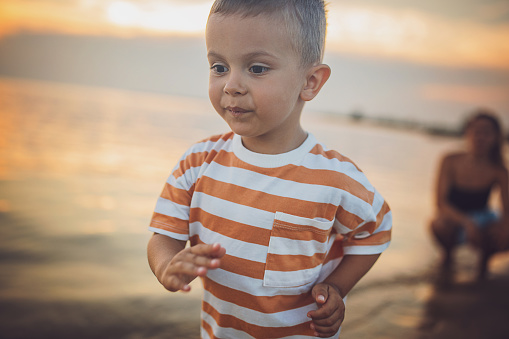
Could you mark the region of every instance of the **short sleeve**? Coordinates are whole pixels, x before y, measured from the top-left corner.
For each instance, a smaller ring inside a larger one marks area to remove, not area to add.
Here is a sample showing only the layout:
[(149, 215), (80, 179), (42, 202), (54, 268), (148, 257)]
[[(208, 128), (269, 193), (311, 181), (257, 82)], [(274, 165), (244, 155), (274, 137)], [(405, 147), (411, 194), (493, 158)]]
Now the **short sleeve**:
[(179, 240), (185, 241), (189, 240), (189, 221), (191, 208), (191, 204), (196, 184), (200, 177), (214, 157), (224, 147), (229, 144), (233, 135), (233, 131), (228, 133), (213, 136), (195, 144), (190, 148), (186, 152), (175, 167), (165, 183), (161, 194), (157, 201), (155, 209), (149, 227), (150, 231), (166, 235)]
[(343, 244), (345, 255), (351, 254), (355, 255), (359, 254), (363, 255), (376, 254), (381, 253), (390, 245), (392, 225), (392, 213), (387, 203), (375, 188), (361, 199), (360, 197), (351, 195), (346, 197), (342, 208), (337, 212), (344, 223), (339, 223), (338, 232), (343, 235), (344, 239)]
[(156, 205), (149, 227), (150, 231), (166, 235), (178, 240), (187, 241), (189, 238), (189, 225), (190, 205), (196, 181), (198, 177), (198, 173), (203, 163), (204, 153), (200, 151), (199, 146), (195, 146), (186, 152), (172, 172), (165, 183), (161, 194), (158, 199)]

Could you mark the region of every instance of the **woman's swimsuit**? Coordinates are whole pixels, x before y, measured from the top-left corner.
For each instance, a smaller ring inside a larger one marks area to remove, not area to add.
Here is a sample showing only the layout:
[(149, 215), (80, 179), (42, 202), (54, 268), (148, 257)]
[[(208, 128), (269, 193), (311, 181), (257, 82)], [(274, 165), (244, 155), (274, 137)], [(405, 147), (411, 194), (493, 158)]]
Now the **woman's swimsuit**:
[(491, 192), (492, 186), (482, 189), (467, 189), (458, 187), (453, 185), (449, 190), (448, 199), (449, 203), (462, 212), (466, 213), (482, 211), (487, 209), (488, 201)]
[[(488, 208), (488, 201), (492, 189), (492, 185), (484, 189), (465, 189), (453, 185), (450, 189), (447, 197), (450, 204), (460, 211), (468, 215), (479, 229), (483, 229), (489, 226), (499, 218), (496, 213)], [(466, 240), (466, 235), (463, 229), (458, 235), (458, 243), (464, 243)]]

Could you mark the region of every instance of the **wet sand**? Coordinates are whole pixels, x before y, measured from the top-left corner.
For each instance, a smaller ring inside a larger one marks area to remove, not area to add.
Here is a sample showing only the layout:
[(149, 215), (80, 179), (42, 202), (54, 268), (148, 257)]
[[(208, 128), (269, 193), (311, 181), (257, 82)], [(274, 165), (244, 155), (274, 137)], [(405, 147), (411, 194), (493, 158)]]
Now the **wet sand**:
[[(199, 338), (199, 287), (191, 294), (171, 294), (162, 290), (148, 268), (145, 257), (145, 247), (149, 235), (141, 232), (83, 233), (77, 222), (74, 229), (63, 232), (52, 232), (52, 222), (59, 220), (78, 219), (86, 226), (118, 214), (116, 209), (110, 210), (99, 203), (93, 208), (85, 208), (68, 200), (72, 185), (64, 179), (39, 178), (35, 181), (0, 181), (0, 200), (13, 202), (19, 207), (22, 198), (27, 195), (32, 197), (23, 208), (4, 205), (0, 217), (0, 338), (63, 338), (155, 338)], [(509, 254), (498, 254), (492, 262), (488, 279), (482, 283), (474, 282), (474, 255), (465, 248), (457, 252), (458, 262), (453, 282), (445, 287), (437, 284), (437, 271), (432, 264), (408, 273), (362, 281), (352, 292), (347, 302), (347, 312), (341, 338), (464, 339), (500, 339), (509, 337)], [(82, 177), (87, 187), (96, 185), (118, 193), (126, 183), (107, 177)], [(124, 206), (131, 199), (129, 191), (111, 195)], [(47, 205), (33, 203), (43, 198), (36, 192), (43, 192), (46, 203), (58, 205), (58, 209), (46, 209)], [(134, 213), (134, 222), (142, 224), (147, 216), (136, 218)], [(133, 191), (142, 192), (131, 180)]]
[(199, 338), (199, 302), (190, 303), (188, 299), (183, 297), (173, 297), (170, 304), (167, 300), (150, 298), (132, 298), (78, 301), (74, 300), (44, 301), (39, 300), (13, 299), (1, 299), (0, 324), (1, 337), (6, 339), (53, 338), (57, 339), (72, 338), (86, 339), (93, 338), (113, 339), (118, 338), (145, 338), (149, 339), (178, 338), (188, 339)]
[[(116, 208), (111, 209), (101, 205), (101, 194), (85, 204), (76, 204), (73, 182), (77, 179), (51, 178), (40, 178), (36, 180), (30, 179), (0, 182), (0, 339), (75, 338), (102, 338), (106, 339), (123, 338), (179, 338), (199, 338), (200, 301), (198, 292), (190, 295), (166, 293), (148, 269), (145, 250), (149, 235), (144, 228), (137, 232), (129, 231), (129, 222), (144, 225), (148, 215), (138, 217), (131, 208), (125, 220)], [(123, 206), (129, 206), (128, 201), (137, 197), (143, 201), (137, 189), (120, 191), (128, 183), (111, 177), (89, 176), (80, 178), (81, 184), (88, 187), (87, 194), (94, 196), (92, 187), (101, 187), (102, 191), (118, 192), (110, 195)], [(125, 232), (114, 232), (107, 228), (118, 224), (125, 225)], [(85, 231), (92, 225), (104, 227), (103, 233)], [(103, 220), (113, 220), (113, 214), (119, 220), (110, 225)], [(137, 185), (130, 179), (130, 185)]]
[(486, 280), (480, 282), (475, 280), (475, 253), (469, 249), (461, 248), (456, 255), (458, 262), (450, 281), (445, 285), (440, 276), (438, 268), (432, 265), (422, 275), (394, 277), (390, 280), (355, 289), (348, 300), (347, 316), (341, 338), (412, 339), (509, 339), (509, 253), (497, 254), (490, 263), (490, 272)]

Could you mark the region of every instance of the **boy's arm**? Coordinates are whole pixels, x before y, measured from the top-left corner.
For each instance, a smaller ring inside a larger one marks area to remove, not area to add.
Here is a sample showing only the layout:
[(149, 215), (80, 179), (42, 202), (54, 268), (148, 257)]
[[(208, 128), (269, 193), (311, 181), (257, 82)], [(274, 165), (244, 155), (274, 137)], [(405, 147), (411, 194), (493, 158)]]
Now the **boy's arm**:
[(325, 279), (323, 283), (330, 284), (337, 288), (340, 295), (344, 298), (357, 283), (371, 268), (380, 256), (380, 254), (375, 254), (373, 255), (345, 255), (336, 269)]
[(323, 282), (318, 284), (313, 287), (312, 292), (313, 299), (316, 300), (319, 307), (317, 310), (308, 312), (308, 315), (312, 320), (311, 328), (316, 332), (315, 335), (321, 337), (329, 337), (334, 335), (339, 330), (344, 318), (345, 307), (343, 299), (363, 276), (368, 272), (380, 256), (380, 254), (372, 255), (345, 255), (338, 266)]
[(161, 284), (168, 290), (174, 292), (179, 290), (186, 291), (190, 290), (189, 283), (198, 276), (204, 276), (208, 269), (214, 269), (219, 267), (220, 263), (220, 258), (223, 257), (226, 251), (218, 244), (201, 244), (186, 248), (186, 242), (175, 239), (162, 234), (154, 233), (149, 242), (147, 248), (147, 253), (149, 264), (153, 272)]
[(154, 233), (150, 239), (147, 248), (147, 254), (149, 265), (152, 271), (157, 278), (161, 282), (159, 278), (161, 276), (164, 269), (175, 255), (184, 249), (186, 245), (186, 241), (181, 241), (158, 233)]

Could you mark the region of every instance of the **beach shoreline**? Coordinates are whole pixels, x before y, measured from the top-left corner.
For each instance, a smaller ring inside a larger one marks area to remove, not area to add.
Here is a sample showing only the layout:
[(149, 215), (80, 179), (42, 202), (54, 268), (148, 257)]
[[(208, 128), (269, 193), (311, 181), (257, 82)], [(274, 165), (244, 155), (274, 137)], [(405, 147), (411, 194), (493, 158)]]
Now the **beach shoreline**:
[[(190, 294), (165, 292), (147, 266), (146, 248), (150, 233), (147, 229), (156, 200), (171, 169), (191, 144), (207, 136), (225, 130), (224, 123), (214, 114), (206, 101), (116, 90), (32, 83), (0, 81), (0, 96), (4, 100), (0, 128), (0, 303), (0, 335), (3, 339), (26, 338), (172, 339), (195, 338), (199, 335), (200, 300), (201, 289), (198, 281)], [(450, 292), (439, 291), (433, 280), (438, 254), (427, 231), (427, 223), (433, 210), (432, 193), (434, 174), (440, 154), (459, 145), (453, 138), (442, 138), (344, 121), (340, 123), (307, 111), (303, 123), (318, 139), (347, 157), (351, 156), (390, 205), (394, 215), (394, 225), (391, 244), (372, 269), (349, 294), (342, 338), (451, 339), (456, 331), (466, 338), (498, 339), (507, 337), (506, 322), (500, 321), (492, 328), (484, 328), (489, 320), (475, 321), (477, 305), (488, 316), (499, 319), (509, 307), (509, 302), (505, 298), (493, 298), (508, 285), (505, 255), (494, 261), (493, 271), (485, 286), (473, 285), (462, 272)], [(470, 323), (493, 336), (469, 337), (462, 322)], [(460, 313), (460, 321), (454, 318), (455, 311)]]
[[(0, 250), (0, 332), (5, 339), (31, 338), (105, 338), (191, 339), (199, 337), (201, 282), (195, 280), (192, 293), (171, 293), (164, 291), (148, 268), (145, 256), (145, 247), (150, 233), (113, 234), (66, 236), (42, 232), (48, 225), (38, 223), (28, 216), (27, 210), (17, 212), (0, 212), (1, 231)], [(466, 339), (503, 339), (509, 332), (509, 324), (501, 319), (509, 316), (509, 299), (506, 292), (509, 285), (509, 253), (497, 254), (491, 262), (489, 276), (483, 284), (475, 282), (475, 254), (465, 247), (457, 252), (458, 262), (454, 282), (446, 288), (437, 284), (437, 257), (428, 253), (429, 261), (409, 271), (383, 275), (382, 270), (369, 273), (348, 295), (346, 317), (343, 326), (341, 338)], [(93, 219), (97, 216), (79, 212), (79, 207), (60, 203), (61, 207), (84, 218)], [(25, 183), (32, 189), (25, 192), (18, 181), (15, 186), (19, 195), (39, 190), (32, 181)], [(51, 180), (40, 180), (41, 187), (60, 187)], [(11, 187), (0, 180), (1, 192), (13, 192)], [(54, 194), (67, 196), (63, 185)], [(113, 183), (106, 177), (100, 181), (102, 185)], [(10, 195), (10, 201), (17, 201)]]
[(506, 291), (509, 286), (509, 252), (498, 253), (491, 259), (489, 273), (485, 280), (480, 281), (476, 279), (476, 269), (477, 253), (472, 248), (465, 246), (455, 251), (456, 262), (450, 279), (444, 284), (438, 262), (432, 262), (420, 274), (393, 276), (384, 281), (374, 281), (368, 284), (354, 288), (347, 302), (347, 313), (342, 332), (342, 338), (369, 338), (386, 339), (393, 338), (416, 339), (504, 339), (509, 335), (509, 296)]

